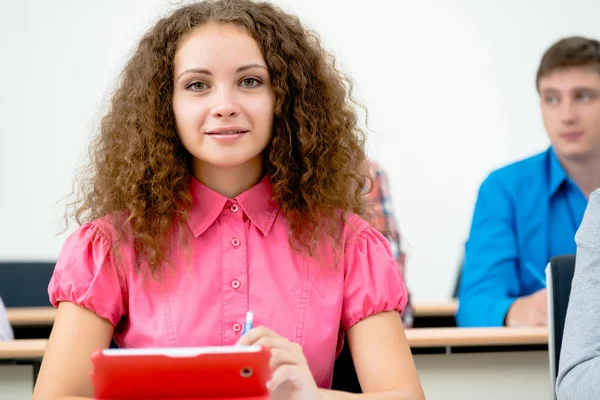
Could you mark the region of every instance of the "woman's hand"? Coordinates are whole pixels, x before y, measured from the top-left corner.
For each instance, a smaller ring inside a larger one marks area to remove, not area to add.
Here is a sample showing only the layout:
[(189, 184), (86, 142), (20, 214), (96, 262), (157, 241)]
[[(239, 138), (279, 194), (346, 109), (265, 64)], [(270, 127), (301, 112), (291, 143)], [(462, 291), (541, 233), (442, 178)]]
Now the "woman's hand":
[(271, 330), (265, 327), (258, 327), (249, 331), (238, 340), (237, 345), (262, 345), (271, 350), (270, 366), (273, 372), (271, 380), (268, 386), (271, 393), (271, 399), (276, 400), (282, 399), (299, 400), (317, 400), (321, 399), (321, 394), (315, 382), (302, 349), (300, 345), (278, 335)]

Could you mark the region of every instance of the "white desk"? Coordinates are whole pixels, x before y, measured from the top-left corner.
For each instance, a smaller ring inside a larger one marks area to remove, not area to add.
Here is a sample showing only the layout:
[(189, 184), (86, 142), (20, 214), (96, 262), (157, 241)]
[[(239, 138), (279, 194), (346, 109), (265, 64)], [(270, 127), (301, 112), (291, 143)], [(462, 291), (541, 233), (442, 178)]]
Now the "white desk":
[(53, 326), (57, 311), (54, 307), (47, 306), (49, 307), (21, 307), (7, 308), (7, 313), (10, 324), (14, 327), (25, 326)]
[(0, 364), (0, 400), (20, 400), (31, 399), (33, 387), (33, 365), (10, 365)]
[(428, 400), (465, 400), (469, 399), (478, 400), (525, 400), (550, 399), (549, 361), (547, 351), (528, 351), (526, 352), (483, 352), (479, 353), (415, 355), (414, 359), (418, 370), (420, 379)]
[(17, 341), (0, 342), (0, 400), (12, 400), (31, 399), (34, 381), (34, 377), (46, 347), (46, 340), (15, 340)]
[[(533, 400), (550, 398), (549, 364), (547, 351), (514, 351), (506, 352), (475, 349), (474, 346), (522, 346), (531, 345), (538, 346), (547, 344), (547, 328), (525, 328), (521, 329), (503, 328), (424, 328), (407, 330), (407, 338), (411, 347), (415, 353), (419, 351), (442, 350), (444, 354), (414, 354), (415, 362), (428, 400), (467, 400), (471, 399), (502, 400)], [(34, 367), (30, 365), (0, 365), (0, 400), (13, 400), (30, 399), (33, 385)], [(0, 342), (0, 360), (39, 360), (43, 355), (47, 340), (19, 340), (12, 342)], [(473, 348), (472, 352), (458, 353), (458, 349), (465, 350)]]
[(429, 317), (436, 316), (440, 317), (449, 316), (455, 316), (458, 306), (458, 301), (454, 299), (443, 302), (437, 303), (416, 303), (412, 304), (413, 312), (414, 317)]
[(415, 354), (414, 358), (421, 381), (428, 400), (465, 400), (469, 399), (502, 400), (525, 400), (550, 399), (549, 359), (547, 350), (528, 351), (481, 351), (475, 349), (471, 352), (464, 352), (475, 346), (530, 346), (544, 347), (548, 342), (547, 328), (524, 328), (520, 329), (502, 328), (425, 328), (407, 330), (407, 337), (413, 350), (436, 348), (445, 350), (446, 354)]

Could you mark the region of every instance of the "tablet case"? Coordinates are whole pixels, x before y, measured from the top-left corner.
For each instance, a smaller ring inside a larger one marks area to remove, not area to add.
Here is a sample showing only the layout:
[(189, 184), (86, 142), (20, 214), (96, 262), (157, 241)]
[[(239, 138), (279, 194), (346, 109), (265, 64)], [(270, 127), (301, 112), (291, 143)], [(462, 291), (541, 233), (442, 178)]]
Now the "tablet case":
[(270, 350), (259, 346), (240, 346), (236, 347), (208, 347), (165, 349), (112, 349), (98, 350), (92, 355), (93, 369), (91, 376), (95, 399), (101, 400), (150, 399), (175, 400), (251, 399), (255, 400), (268, 399), (268, 390), (265, 386), (271, 377), (271, 371), (269, 366)]

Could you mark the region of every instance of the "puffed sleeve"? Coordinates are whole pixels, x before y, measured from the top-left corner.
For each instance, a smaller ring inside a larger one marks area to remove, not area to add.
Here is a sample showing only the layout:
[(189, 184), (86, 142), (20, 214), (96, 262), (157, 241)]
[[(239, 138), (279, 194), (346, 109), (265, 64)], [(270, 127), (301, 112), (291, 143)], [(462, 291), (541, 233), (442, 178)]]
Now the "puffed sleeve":
[(345, 332), (354, 324), (371, 315), (384, 311), (396, 310), (401, 312), (407, 304), (407, 292), (402, 275), (392, 255), (389, 244), (383, 235), (370, 226), (360, 232), (352, 242), (346, 247), (344, 261), (345, 274), (344, 293), (344, 301), (342, 309), (342, 327)]
[(52, 277), (48, 289), (50, 301), (56, 308), (61, 301), (67, 301), (88, 309), (110, 322), (116, 326), (126, 313), (126, 282), (114, 263), (111, 249), (112, 245), (110, 240), (96, 224), (88, 223), (78, 228), (66, 241), (61, 251)]

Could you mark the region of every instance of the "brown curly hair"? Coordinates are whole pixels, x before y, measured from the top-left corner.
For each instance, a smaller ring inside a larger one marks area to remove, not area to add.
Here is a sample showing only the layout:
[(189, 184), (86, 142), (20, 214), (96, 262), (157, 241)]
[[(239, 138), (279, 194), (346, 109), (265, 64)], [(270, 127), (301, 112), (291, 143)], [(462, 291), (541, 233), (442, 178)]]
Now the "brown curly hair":
[(122, 72), (120, 83), (112, 97), (109, 111), (102, 119), (98, 135), (90, 147), (90, 163), (81, 178), (80, 196), (71, 205), (78, 223), (106, 216), (127, 216), (112, 222), (119, 237), (123, 239), (126, 230), (132, 234), (138, 269), (144, 261), (153, 274), (167, 260), (173, 232), (181, 231), (192, 207), (189, 183), (191, 176), (191, 157), (178, 138), (172, 106), (173, 80), (173, 61), (179, 45), (194, 29), (209, 22), (233, 24), (244, 29), (257, 41), (266, 61), (275, 96), (273, 131), (270, 143), (264, 151), (265, 173), (270, 175), (274, 196), (290, 226), (290, 244), (315, 255), (316, 245), (325, 231), (330, 242), (335, 243), (343, 223), (345, 212), (364, 213), (364, 187), (371, 184), (365, 165), (364, 132), (358, 127), (350, 80), (338, 70), (332, 57), (323, 48), (316, 34), (303, 27), (298, 18), (269, 3), (246, 0), (202, 1), (184, 6), (157, 22), (143, 38)]

